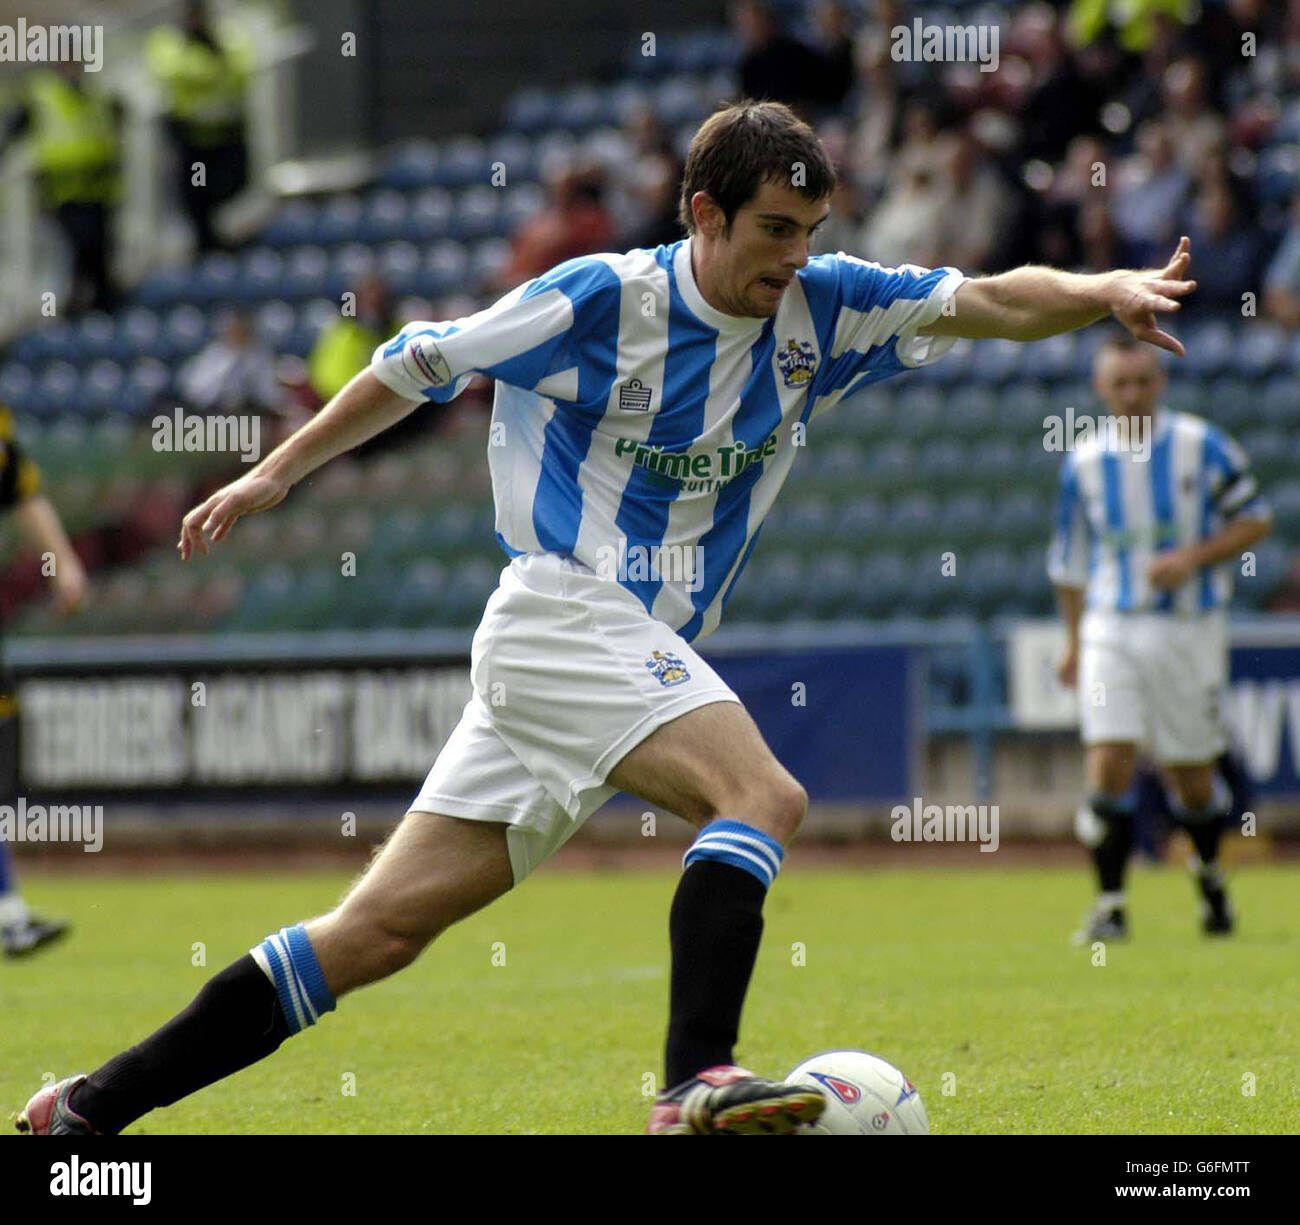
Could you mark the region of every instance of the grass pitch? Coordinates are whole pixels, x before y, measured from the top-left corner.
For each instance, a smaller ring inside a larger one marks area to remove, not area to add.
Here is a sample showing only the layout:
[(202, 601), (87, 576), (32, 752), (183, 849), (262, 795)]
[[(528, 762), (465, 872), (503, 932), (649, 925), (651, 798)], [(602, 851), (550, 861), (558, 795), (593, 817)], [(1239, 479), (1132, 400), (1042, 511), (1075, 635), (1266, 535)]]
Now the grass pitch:
[[(1200, 936), (1189, 878), (1171, 867), (1135, 872), (1130, 886), (1133, 941), (1107, 948), (1105, 965), (1067, 941), (1091, 895), (1083, 870), (839, 871), (800, 868), (798, 850), (768, 899), (766, 932), (742, 1028), (739, 1061), (777, 1076), (811, 1053), (841, 1045), (866, 1048), (901, 1066), (917, 1084), (938, 1133), (1256, 1134), (1293, 1132), (1300, 1115), (1300, 1040), (1295, 971), (1300, 961), (1300, 872), (1291, 867), (1242, 867), (1230, 881), (1241, 919), (1238, 936), (1222, 942)], [(314, 1030), (289, 1040), (274, 1057), (134, 1125), (131, 1132), (295, 1134), (412, 1133), (634, 1133), (643, 1129), (658, 1075), (667, 1009), (667, 913), (678, 873), (668, 869), (583, 875), (551, 870), (450, 932), (404, 973), (349, 997)], [(63, 945), (23, 962), (0, 963), (0, 1118), (10, 1119), (47, 1074), (91, 1069), (183, 1008), (206, 978), (278, 927), (329, 909), (350, 878), (341, 874), (97, 878), (30, 876), (24, 892), (35, 907), (73, 919), (77, 929)]]

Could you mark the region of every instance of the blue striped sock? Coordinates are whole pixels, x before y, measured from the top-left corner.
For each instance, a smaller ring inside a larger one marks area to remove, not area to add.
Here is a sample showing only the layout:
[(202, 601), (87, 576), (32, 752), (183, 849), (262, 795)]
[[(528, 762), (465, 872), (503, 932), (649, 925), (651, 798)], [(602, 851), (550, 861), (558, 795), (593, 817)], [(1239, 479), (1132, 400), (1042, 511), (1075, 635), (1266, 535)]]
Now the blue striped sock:
[(784, 855), (782, 846), (768, 834), (739, 820), (718, 819), (705, 826), (685, 854), (683, 861), (683, 869), (700, 860), (711, 860), (731, 865), (752, 874), (765, 889), (769, 888), (779, 871)]
[(326, 983), (303, 924), (298, 924), (268, 937), (249, 952), (274, 984), (291, 1033), (295, 1033), (317, 1022), (321, 1014), (335, 1009), (336, 1002)]

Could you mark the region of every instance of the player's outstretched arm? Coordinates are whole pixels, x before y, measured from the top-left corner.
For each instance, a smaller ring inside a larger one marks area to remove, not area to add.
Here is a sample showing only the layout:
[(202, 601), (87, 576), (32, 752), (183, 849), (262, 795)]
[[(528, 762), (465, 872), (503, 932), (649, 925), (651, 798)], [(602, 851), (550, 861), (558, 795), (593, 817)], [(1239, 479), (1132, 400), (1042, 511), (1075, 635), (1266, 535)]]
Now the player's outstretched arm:
[(353, 378), (312, 420), (300, 428), (247, 474), (219, 490), (184, 516), (178, 547), (182, 560), (188, 560), (196, 551), (207, 554), (209, 544), (222, 540), (240, 516), (269, 509), (280, 503), (294, 484), (329, 460), (357, 446), (401, 420), (415, 408), (417, 402), (398, 395), (380, 382), (368, 367)]
[(1181, 343), (1159, 327), (1159, 316), (1181, 309), (1181, 299), (1196, 288), (1196, 282), (1185, 278), (1190, 264), (1190, 241), (1184, 236), (1165, 268), (1138, 271), (1120, 270), (1093, 275), (1069, 273), (1046, 267), (1028, 266), (990, 277), (972, 279), (962, 284), (953, 297), (953, 314), (945, 315), (919, 330), (923, 333), (975, 338), (1003, 338), (1026, 342), (1081, 328), (1111, 315), (1138, 339), (1181, 356), (1185, 353)]

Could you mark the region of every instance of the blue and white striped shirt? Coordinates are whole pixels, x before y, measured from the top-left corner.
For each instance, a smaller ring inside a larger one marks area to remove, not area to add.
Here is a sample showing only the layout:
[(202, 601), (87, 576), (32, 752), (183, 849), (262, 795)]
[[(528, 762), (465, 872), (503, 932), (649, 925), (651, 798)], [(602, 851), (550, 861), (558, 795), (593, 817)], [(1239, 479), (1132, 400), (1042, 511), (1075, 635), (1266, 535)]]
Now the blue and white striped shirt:
[(1270, 514), (1240, 446), (1216, 426), (1195, 415), (1159, 409), (1147, 454), (1139, 447), (1114, 448), (1103, 429), (1068, 455), (1061, 469), (1054, 535), (1049, 549), (1048, 572), (1055, 585), (1085, 588), (1087, 609), (1125, 612), (1152, 611), (1190, 615), (1226, 607), (1232, 597), (1233, 561), (1202, 568), (1177, 589), (1159, 589), (1147, 580), (1147, 566), (1157, 553), (1195, 544), (1219, 532), (1227, 521), (1238, 516), (1266, 517)]
[(733, 317), (706, 303), (693, 279), (689, 239), (668, 246), (574, 259), (523, 285), (482, 312), (450, 322), (412, 322), (376, 351), (371, 366), (383, 384), (409, 399), (449, 402), (478, 372), (497, 380), (489, 449), (498, 539), (510, 555), (550, 551), (571, 556), (599, 572), (612, 549), (630, 560), (652, 549), (694, 553), (697, 571), (644, 573), (630, 563), (616, 575), (650, 613), (690, 640), (710, 634), (793, 462), (803, 431), (793, 429), (866, 384), (933, 361), (952, 347), (953, 338), (917, 335), (917, 330), (937, 319), (965, 277), (955, 269), (887, 268), (842, 254), (816, 256), (796, 275), (771, 319)]

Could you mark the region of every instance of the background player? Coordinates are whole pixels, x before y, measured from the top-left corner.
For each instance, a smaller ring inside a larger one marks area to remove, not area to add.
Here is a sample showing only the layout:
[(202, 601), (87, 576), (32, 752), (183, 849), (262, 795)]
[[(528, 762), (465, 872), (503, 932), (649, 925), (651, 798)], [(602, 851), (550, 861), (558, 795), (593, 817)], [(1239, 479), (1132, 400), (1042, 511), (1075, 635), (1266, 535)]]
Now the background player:
[[(40, 1090), (18, 1122), (35, 1133), (113, 1131), (263, 1057), (332, 1008), (340, 995), (406, 967), (440, 931), (499, 897), (563, 844), (606, 799), (623, 789), (698, 826), (670, 912), (671, 978), (665, 1085), (648, 1127), (655, 1134), (787, 1131), (822, 1109), (819, 1095), (754, 1076), (732, 1063), (742, 1008), (761, 937), (763, 901), (808, 804), (803, 788), (776, 759), (738, 699), (691, 645), (711, 629), (796, 455), (794, 427), (859, 384), (936, 360), (962, 335), (1029, 340), (1084, 326), (1112, 313), (1144, 340), (1182, 352), (1156, 321), (1192, 289), (1186, 238), (1163, 270), (1081, 276), (1033, 266), (971, 281), (955, 269), (886, 268), (841, 254), (810, 258), (811, 237), (828, 215), (835, 172), (817, 135), (781, 104), (736, 103), (713, 114), (692, 139), (681, 194), (688, 239), (662, 248), (573, 259), (511, 292), (486, 311), (450, 322), (409, 323), (320, 413), (253, 470), (188, 513), (182, 525), (182, 558), (222, 540), (240, 516), (276, 506), (307, 474), (430, 402), (451, 401), (478, 372), (496, 379), (491, 462), (499, 537), (513, 559), (489, 601), (472, 646), (473, 697), (407, 815), (366, 874), (334, 912), (281, 931), (211, 979), (185, 1012), (93, 1073)], [(701, 581), (603, 572), (602, 549), (664, 548), (699, 551)]]
[(1129, 431), (1108, 439), (1103, 431), (1068, 455), (1062, 467), (1055, 534), (1050, 548), (1049, 569), (1067, 631), (1067, 645), (1057, 673), (1065, 684), (1078, 687), (1089, 796), (1078, 812), (1076, 832), (1093, 853), (1101, 896), (1080, 940), (1126, 936), (1124, 873), (1134, 842), (1131, 787), (1139, 744), (1146, 744), (1169, 778), (1173, 817), (1193, 841), (1205, 932), (1218, 935), (1231, 931), (1233, 918), (1216, 858), (1233, 797), (1214, 767), (1227, 744), (1219, 713), (1219, 698), (1227, 677), (1227, 615), (1234, 561), (1270, 532), (1270, 517), (1242, 449), (1210, 422), (1161, 406), (1166, 377), (1154, 351), (1121, 334), (1107, 340), (1093, 366), (1094, 387), (1107, 408)]
[[(86, 589), (86, 575), (51, 502), (39, 493), (40, 473), (34, 462), (23, 453), (14, 437), (14, 421), (9, 408), (0, 405), (0, 510), (13, 510), (24, 542), (38, 552), (54, 554), (54, 598), (60, 611), (70, 614), (82, 605)], [(62, 936), (68, 928), (64, 922), (42, 918), (30, 912), (17, 890), (8, 844), (0, 839), (0, 941), (7, 956), (14, 957), (30, 953)], [(18, 707), (15, 688), (7, 669), (0, 668), (0, 802), (11, 805), (19, 793)]]

